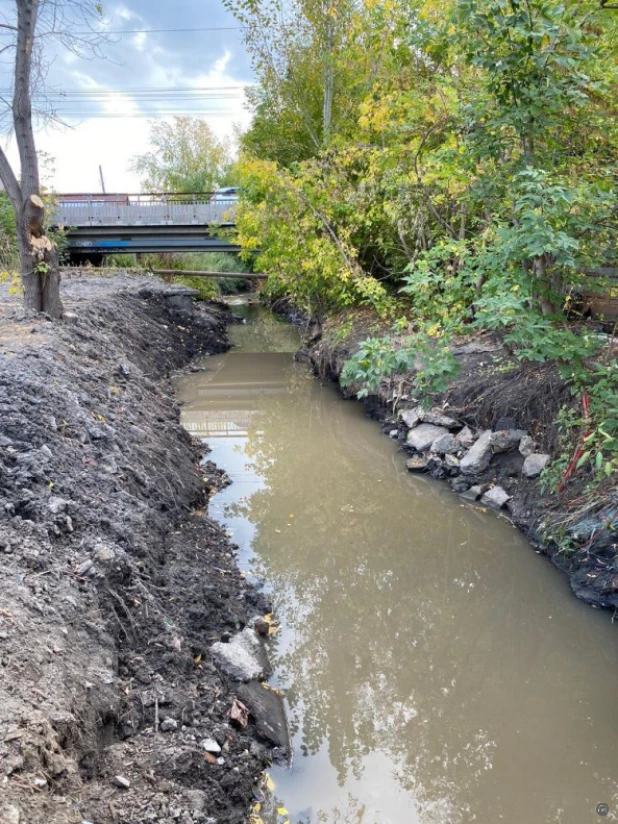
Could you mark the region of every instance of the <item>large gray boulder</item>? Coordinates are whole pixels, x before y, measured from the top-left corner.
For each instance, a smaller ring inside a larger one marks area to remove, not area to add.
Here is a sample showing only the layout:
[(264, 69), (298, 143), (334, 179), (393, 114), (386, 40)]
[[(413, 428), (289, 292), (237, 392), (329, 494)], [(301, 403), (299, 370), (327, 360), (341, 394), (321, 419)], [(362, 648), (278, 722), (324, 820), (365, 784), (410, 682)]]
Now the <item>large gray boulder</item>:
[(407, 445), (420, 452), (430, 449), (435, 440), (442, 435), (448, 434), (448, 429), (436, 425), (423, 423), (410, 430), (407, 437)]
[(409, 428), (413, 428), (418, 425), (421, 421), (421, 419), (418, 407), (410, 409), (405, 409), (400, 411), (399, 416), (405, 425)]
[(270, 672), (270, 667), (264, 646), (253, 629), (247, 627), (241, 632), (233, 636), (229, 643), (217, 642), (210, 647), (211, 654), (222, 670), (235, 680), (243, 682), (262, 679)]
[(525, 435), (521, 440), (519, 446), (519, 451), (522, 456), (527, 457), (536, 451), (536, 445), (534, 439), (528, 435)]
[(491, 430), (486, 430), (479, 435), (477, 440), (466, 454), (461, 461), (460, 467), (462, 474), (469, 475), (475, 475), (484, 471), (489, 465), (492, 455), (491, 437), (493, 433)]
[(523, 475), (528, 478), (534, 478), (539, 476), (550, 460), (550, 455), (541, 453), (532, 453), (526, 457), (523, 465), (522, 472)]
[(422, 422), (439, 426), (442, 426), (450, 429), (457, 428), (461, 425), (456, 419), (444, 413), (441, 409), (435, 407), (428, 410), (419, 409), (419, 412)]
[(456, 435), (456, 438), (461, 447), (468, 448), (472, 446), (476, 439), (476, 436), (470, 427), (466, 426)]
[(449, 433), (439, 436), (432, 444), (431, 451), (442, 455), (455, 453), (460, 449), (460, 445), (455, 436)]
[(519, 447), (522, 438), (527, 434), (525, 431), (516, 429), (495, 431), (492, 435), (490, 440), (493, 453), (503, 453)]

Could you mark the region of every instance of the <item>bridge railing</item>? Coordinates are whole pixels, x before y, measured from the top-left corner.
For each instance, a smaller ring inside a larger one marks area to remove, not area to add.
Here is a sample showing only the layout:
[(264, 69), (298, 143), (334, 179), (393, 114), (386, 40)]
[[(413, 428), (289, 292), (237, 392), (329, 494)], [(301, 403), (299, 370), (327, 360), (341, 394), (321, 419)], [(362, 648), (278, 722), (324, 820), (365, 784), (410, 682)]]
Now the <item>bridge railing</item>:
[(220, 193), (208, 192), (192, 194), (146, 194), (82, 195), (60, 196), (53, 212), (53, 220), (56, 225), (71, 227), (122, 226), (213, 225), (234, 225), (237, 198), (224, 198)]

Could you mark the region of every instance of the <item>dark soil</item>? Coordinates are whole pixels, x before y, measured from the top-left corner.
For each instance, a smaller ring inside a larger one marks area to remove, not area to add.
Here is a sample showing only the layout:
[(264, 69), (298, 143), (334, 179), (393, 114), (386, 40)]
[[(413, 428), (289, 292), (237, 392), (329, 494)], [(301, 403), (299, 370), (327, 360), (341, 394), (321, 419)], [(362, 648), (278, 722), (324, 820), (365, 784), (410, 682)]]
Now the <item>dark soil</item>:
[[(567, 575), (576, 596), (595, 606), (618, 609), (618, 497), (613, 486), (597, 490), (593, 496), (586, 496), (586, 480), (575, 476), (558, 494), (545, 494), (538, 479), (525, 478), (521, 473), (524, 457), (513, 451), (495, 455), (487, 469), (478, 476), (448, 478), (453, 490), (460, 493), (475, 484), (486, 489), (498, 484), (512, 497), (502, 513), (526, 534), (535, 548), (539, 548)], [(525, 430), (534, 438), (539, 451), (555, 456), (559, 447), (556, 419), (561, 406), (575, 402), (554, 364), (521, 364), (495, 336), (484, 334), (457, 341), (453, 349), (460, 366), (458, 376), (436, 403), (464, 424), (476, 430), (514, 428)], [(338, 380), (344, 365), (364, 339), (389, 331), (368, 311), (355, 311), (327, 322), (320, 337), (308, 342), (303, 354), (321, 377)], [(398, 427), (400, 442), (405, 442), (406, 429), (398, 418), (398, 411), (417, 405), (413, 397), (413, 373), (383, 379), (377, 391), (364, 400), (368, 414), (382, 421), (385, 433)], [(435, 474), (430, 461), (429, 472), (439, 478), (446, 478), (440, 460)], [(347, 397), (354, 397), (357, 386), (342, 390)]]
[[(225, 308), (211, 304), (194, 309), (190, 299), (152, 279), (79, 277), (62, 284), (67, 319), (60, 323), (22, 317), (16, 299), (0, 295), (0, 780), (0, 824), (64, 824), (68, 822), (244, 822), (254, 786), (271, 753), (257, 738), (253, 721), (245, 731), (228, 719), (236, 688), (213, 664), (206, 650), (213, 641), (224, 640), (270, 606), (244, 581), (235, 564), (235, 547), (205, 513), (209, 493), (222, 481), (212, 464), (200, 466), (201, 448), (182, 430), (167, 375), (198, 353), (225, 350)], [(200, 742), (213, 737), (221, 746), (223, 763), (210, 763)]]

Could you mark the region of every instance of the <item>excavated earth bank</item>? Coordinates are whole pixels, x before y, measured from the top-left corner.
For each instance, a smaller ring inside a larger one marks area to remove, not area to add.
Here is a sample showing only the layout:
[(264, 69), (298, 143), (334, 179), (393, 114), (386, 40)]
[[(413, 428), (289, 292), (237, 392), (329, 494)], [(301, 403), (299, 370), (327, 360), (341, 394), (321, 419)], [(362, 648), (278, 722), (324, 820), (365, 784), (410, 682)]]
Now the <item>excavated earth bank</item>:
[[(561, 406), (574, 401), (553, 364), (520, 364), (495, 335), (476, 335), (460, 341), (452, 349), (461, 366), (457, 377), (431, 410), (421, 410), (412, 393), (413, 373), (382, 380), (378, 389), (364, 401), (369, 414), (383, 422), (384, 431), (397, 438), (408, 455), (407, 468), (447, 480), (453, 490), (471, 503), (494, 508), (509, 519), (568, 576), (575, 595), (594, 606), (618, 609), (618, 493), (609, 484), (592, 498), (586, 498), (585, 479), (571, 478), (558, 495), (543, 494), (539, 473), (555, 456), (559, 446), (555, 421)], [(356, 352), (360, 342), (381, 332), (380, 325), (370, 313), (354, 312), (328, 321), (323, 329), (307, 328), (308, 345), (303, 352), (320, 376), (338, 380), (346, 360)], [(342, 390), (346, 396), (353, 397), (358, 386)]]
[(209, 651), (213, 642), (226, 641), (269, 607), (264, 597), (246, 584), (235, 566), (234, 549), (221, 529), (201, 511), (221, 478), (210, 464), (200, 467), (200, 450), (180, 426), (167, 375), (198, 353), (224, 351), (226, 311), (214, 305), (195, 309), (191, 298), (152, 279), (125, 276), (110, 279), (79, 277), (62, 284), (67, 317), (61, 324), (24, 318), (14, 297), (0, 296), (0, 824), (63, 824), (67, 822), (243, 822), (259, 775), (272, 756), (271, 743), (256, 734), (254, 717), (229, 717), (238, 691), (248, 691), (219, 669)]

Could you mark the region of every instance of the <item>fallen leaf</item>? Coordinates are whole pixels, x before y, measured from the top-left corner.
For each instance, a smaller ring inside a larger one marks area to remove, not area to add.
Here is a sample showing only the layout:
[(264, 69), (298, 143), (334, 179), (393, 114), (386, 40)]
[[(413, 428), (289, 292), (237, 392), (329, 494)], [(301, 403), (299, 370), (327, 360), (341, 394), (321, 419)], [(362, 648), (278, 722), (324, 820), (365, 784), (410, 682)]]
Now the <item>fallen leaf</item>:
[(194, 657), (194, 663), (196, 666), (200, 664), (202, 660), (202, 654), (200, 653)]
[(215, 764), (217, 760), (215, 756), (213, 754), (209, 753), (204, 753), (203, 757), (204, 757), (205, 762), (206, 761), (210, 764)]
[(274, 792), (275, 788), (275, 784), (271, 777), (268, 773), (265, 773), (265, 785), (267, 789), (271, 792)]
[(236, 722), (243, 728), (248, 728), (249, 712), (246, 706), (235, 697), (229, 714), (231, 720)]
[(288, 812), (286, 808), (282, 807), (278, 808), (277, 809), (277, 814), (283, 816), (287, 816), (288, 814)]

